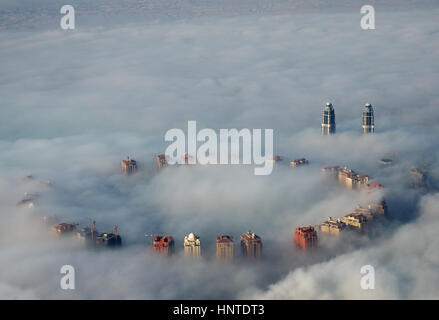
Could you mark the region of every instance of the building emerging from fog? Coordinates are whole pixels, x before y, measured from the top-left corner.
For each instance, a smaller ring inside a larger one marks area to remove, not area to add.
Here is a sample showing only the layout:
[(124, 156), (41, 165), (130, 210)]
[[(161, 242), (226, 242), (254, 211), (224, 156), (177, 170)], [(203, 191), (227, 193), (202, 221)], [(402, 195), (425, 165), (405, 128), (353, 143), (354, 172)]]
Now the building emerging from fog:
[(374, 200), (370, 200), (366, 206), (357, 205), (354, 211), (344, 216), (343, 219), (334, 219), (330, 217), (318, 227), (321, 234), (338, 235), (346, 231), (355, 231), (364, 234), (373, 235), (376, 224), (383, 220), (382, 219), (387, 216), (387, 205), (385, 200), (378, 201)]
[(297, 247), (305, 251), (311, 251), (317, 248), (318, 244), (318, 238), (317, 233), (313, 226), (307, 226), (309, 227), (304, 227), (296, 228), (295, 230), (294, 237), (294, 241)]
[(234, 246), (233, 237), (226, 235), (221, 235), (223, 236), (218, 236), (216, 239), (216, 255), (217, 259), (226, 260), (233, 260), (234, 254)]
[(344, 168), (343, 169), (339, 169), (338, 174), (338, 179), (342, 184), (351, 189), (358, 188), (369, 182), (370, 177), (367, 175), (363, 174), (359, 174), (350, 169)]
[(17, 206), (24, 206), (28, 208), (33, 208), (35, 205), (35, 199), (40, 195), (37, 193), (30, 193), (26, 192), (25, 191), (24, 196), (17, 204)]
[(356, 212), (348, 214), (347, 215), (343, 217), (343, 221), (350, 230), (355, 230), (365, 235), (368, 231), (368, 217), (362, 213), (358, 211), (356, 211)]
[(336, 130), (335, 116), (335, 112), (332, 103), (328, 102), (327, 102), (322, 114), (322, 118), (321, 131), (323, 136), (334, 134), (335, 134)]
[(128, 175), (129, 174), (135, 173), (137, 169), (137, 164), (135, 160), (130, 158), (131, 157), (127, 157), (126, 159), (122, 161), (122, 171), (123, 173)]
[(308, 160), (304, 158), (299, 158), (301, 159), (296, 159), (290, 162), (290, 166), (292, 167), (296, 167), (308, 164), (309, 162)]
[(334, 235), (339, 235), (342, 231), (346, 229), (346, 224), (339, 219), (333, 219), (332, 217), (328, 217), (327, 221), (323, 222), (319, 227), (319, 232)]
[(247, 233), (242, 235), (241, 238), (241, 249), (243, 256), (245, 256), (249, 259), (257, 259), (261, 257), (262, 251), (262, 242), (261, 238), (254, 233), (253, 233), (249, 230)]
[(78, 240), (84, 245), (92, 247), (120, 247), (122, 244), (122, 238), (118, 233), (118, 229), (116, 225), (112, 231), (113, 232), (104, 232), (96, 230), (96, 223), (97, 222), (93, 221), (93, 227), (85, 227), (80, 229), (75, 235)]
[(174, 252), (174, 241), (172, 236), (167, 236), (157, 235), (154, 237), (153, 244), (153, 252), (161, 254), (165, 256), (169, 256), (173, 254)]
[(164, 154), (161, 154), (156, 157), (157, 167), (158, 171), (159, 170), (166, 166), (167, 166), (167, 162), (166, 157)]
[(201, 256), (201, 245), (200, 238), (193, 233), (190, 233), (190, 234), (184, 237), (184, 250), (185, 256), (192, 257), (197, 257)]
[(363, 132), (364, 134), (369, 133), (373, 133), (374, 131), (374, 113), (371, 103), (370, 105), (369, 103), (365, 105), (365, 107), (363, 111), (363, 119), (362, 124)]
[(97, 234), (95, 240), (95, 245), (99, 247), (118, 247), (122, 245), (121, 238), (117, 233), (117, 231), (115, 232), (106, 232)]
[(61, 223), (52, 227), (52, 230), (55, 234), (60, 235), (72, 234), (75, 232), (76, 226), (75, 224), (65, 223)]
[[(341, 168), (338, 166), (332, 166), (326, 167), (321, 169), (322, 172), (325, 172), (330, 174), (346, 187), (350, 189), (359, 188), (364, 186), (370, 181), (370, 176), (363, 174), (359, 174), (352, 170), (345, 167)], [(375, 185), (370, 185), (371, 188), (375, 188)]]
[(427, 186), (427, 177), (426, 164), (424, 164), (422, 168), (423, 169), (420, 169), (416, 167), (414, 167), (410, 169), (410, 173), (411, 187), (416, 188), (423, 188)]

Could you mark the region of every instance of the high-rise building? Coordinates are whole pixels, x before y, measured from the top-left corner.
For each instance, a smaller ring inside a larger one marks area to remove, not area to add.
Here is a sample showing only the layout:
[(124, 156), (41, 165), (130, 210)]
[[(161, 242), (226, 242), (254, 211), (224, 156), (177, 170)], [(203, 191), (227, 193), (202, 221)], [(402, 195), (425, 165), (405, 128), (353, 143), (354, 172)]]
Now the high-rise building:
[(368, 104), (365, 105), (365, 107), (363, 111), (363, 119), (362, 124), (363, 132), (364, 134), (369, 133), (373, 133), (374, 131), (374, 113), (372, 105), (368, 103)]
[(200, 238), (193, 233), (190, 233), (190, 234), (184, 237), (184, 250), (185, 256), (193, 257), (197, 257), (201, 256), (201, 245)]
[(249, 230), (246, 234), (241, 235), (241, 253), (249, 259), (257, 259), (261, 257), (262, 251), (262, 242), (261, 238), (253, 233)]
[(158, 170), (159, 170), (164, 167), (167, 166), (167, 162), (166, 158), (164, 154), (161, 154), (156, 157), (157, 165)]
[(65, 223), (61, 223), (52, 227), (52, 230), (55, 234), (59, 235), (74, 234), (75, 232), (76, 226), (75, 224)]
[(384, 199), (380, 201), (379, 205), (378, 205), (376, 210), (378, 214), (382, 215), (382, 216), (386, 217), (388, 213), (388, 209), (386, 201)]
[(153, 252), (159, 253), (164, 255), (165, 256), (169, 256), (173, 254), (174, 252), (174, 241), (172, 236), (167, 236), (157, 235), (154, 237), (153, 244)]
[(328, 217), (327, 221), (323, 222), (319, 227), (320, 232), (323, 233), (334, 235), (339, 235), (346, 227), (345, 223), (343, 222), (339, 219), (333, 219), (332, 217)]
[(352, 170), (345, 167), (346, 168), (340, 169), (339, 168), (338, 175), (338, 180), (346, 186), (346, 187), (351, 189), (358, 188), (364, 185), (369, 182), (370, 177), (367, 175), (363, 174), (359, 174)]
[(216, 239), (216, 255), (217, 259), (232, 260), (233, 260), (234, 254), (234, 246), (233, 237), (226, 235), (221, 235), (223, 236), (218, 236)]
[(356, 212), (348, 214), (347, 215), (343, 217), (343, 221), (351, 230), (355, 230), (365, 235), (368, 231), (368, 219), (366, 215), (360, 212), (362, 210), (356, 210)]
[(322, 113), (322, 120), (321, 129), (322, 135), (326, 136), (327, 135), (333, 134), (336, 132), (335, 113), (332, 103), (328, 102), (327, 102)]
[(127, 157), (126, 159), (122, 161), (122, 172), (126, 174), (131, 174), (136, 172), (137, 166), (136, 162), (135, 160), (130, 158), (131, 157)]
[(295, 229), (294, 237), (294, 241), (297, 247), (301, 249), (306, 251), (316, 249), (318, 244), (318, 239), (317, 232), (312, 225), (307, 227), (300, 227)]

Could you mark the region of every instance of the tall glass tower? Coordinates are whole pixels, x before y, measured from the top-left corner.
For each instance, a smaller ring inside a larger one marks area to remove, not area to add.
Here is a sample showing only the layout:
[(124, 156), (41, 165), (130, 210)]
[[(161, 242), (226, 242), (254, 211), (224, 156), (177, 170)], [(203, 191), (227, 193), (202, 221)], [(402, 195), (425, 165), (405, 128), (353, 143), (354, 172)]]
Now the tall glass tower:
[(369, 104), (366, 104), (364, 109), (363, 112), (363, 120), (362, 124), (363, 132), (364, 134), (369, 133), (373, 133), (374, 131), (374, 112), (371, 104), (367, 103)]
[(327, 102), (325, 107), (322, 113), (322, 120), (321, 129), (322, 135), (326, 136), (327, 135), (333, 134), (336, 132), (335, 113), (335, 112), (331, 102)]

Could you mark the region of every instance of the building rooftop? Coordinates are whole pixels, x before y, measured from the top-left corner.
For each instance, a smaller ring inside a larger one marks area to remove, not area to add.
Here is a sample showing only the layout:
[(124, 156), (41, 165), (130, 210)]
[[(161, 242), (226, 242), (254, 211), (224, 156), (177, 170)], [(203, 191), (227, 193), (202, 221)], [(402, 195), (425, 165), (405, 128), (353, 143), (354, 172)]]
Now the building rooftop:
[(133, 159), (131, 159), (128, 155), (126, 159), (122, 161), (124, 164), (128, 165), (132, 164), (130, 165), (135, 165), (136, 163), (137, 162)]
[(241, 240), (246, 240), (259, 241), (262, 239), (259, 236), (249, 230), (248, 232), (242, 235), (241, 236)]
[(233, 237), (228, 235), (220, 235), (222, 236), (217, 236), (216, 238), (216, 242), (219, 243), (231, 243), (229, 242), (233, 243)]
[(168, 246), (171, 244), (173, 244), (173, 238), (172, 236), (168, 236), (156, 235), (154, 238), (154, 246)]
[(312, 226), (309, 226), (305, 227), (299, 227), (295, 229), (295, 233), (302, 235), (305, 237), (310, 237), (314, 235), (315, 233), (316, 232), (314, 227)]

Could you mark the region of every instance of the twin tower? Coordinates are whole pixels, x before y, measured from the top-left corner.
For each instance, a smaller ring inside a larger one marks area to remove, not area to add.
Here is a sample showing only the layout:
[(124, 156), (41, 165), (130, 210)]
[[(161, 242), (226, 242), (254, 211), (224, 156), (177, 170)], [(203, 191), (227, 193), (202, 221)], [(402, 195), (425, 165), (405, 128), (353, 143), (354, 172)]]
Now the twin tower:
[[(322, 120), (321, 129), (322, 135), (328, 135), (336, 133), (335, 112), (332, 103), (328, 102), (324, 108), (322, 115)], [(364, 134), (369, 133), (374, 133), (374, 112), (371, 104), (367, 103), (363, 111), (363, 117), (362, 126)]]

